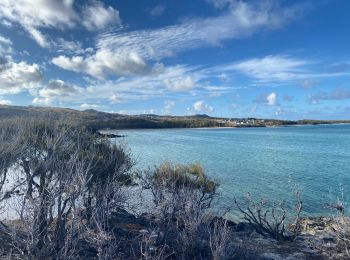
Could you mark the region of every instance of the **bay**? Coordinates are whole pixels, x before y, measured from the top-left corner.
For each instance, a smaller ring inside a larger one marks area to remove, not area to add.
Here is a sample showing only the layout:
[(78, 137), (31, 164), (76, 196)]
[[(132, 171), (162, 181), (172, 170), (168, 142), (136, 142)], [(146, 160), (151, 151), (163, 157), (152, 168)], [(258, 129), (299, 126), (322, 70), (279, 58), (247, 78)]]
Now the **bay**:
[(274, 200), (284, 200), (292, 205), (293, 201), (293, 191), (297, 190), (301, 192), (304, 202), (304, 212), (309, 215), (327, 215), (331, 213), (325, 204), (336, 202), (343, 196), (346, 201), (350, 190), (350, 125), (311, 125), (305, 126), (258, 128), (221, 128), (199, 129), (167, 129), (108, 131), (126, 135), (123, 139), (117, 138), (116, 141), (125, 143), (136, 163), (136, 168), (142, 170), (158, 165), (165, 161), (184, 164), (193, 163), (200, 163), (208, 175), (220, 183), (220, 196), (216, 207), (231, 207), (233, 198), (240, 198), (249, 191), (255, 197), (264, 197)]

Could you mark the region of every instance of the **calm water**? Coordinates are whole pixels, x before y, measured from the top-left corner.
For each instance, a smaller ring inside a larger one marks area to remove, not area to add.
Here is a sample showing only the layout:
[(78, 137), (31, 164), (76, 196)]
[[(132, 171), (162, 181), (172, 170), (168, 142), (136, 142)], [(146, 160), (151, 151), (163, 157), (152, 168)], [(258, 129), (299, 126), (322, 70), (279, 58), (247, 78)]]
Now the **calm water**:
[(290, 201), (291, 187), (297, 185), (301, 191), (305, 204), (305, 211), (309, 214), (324, 214), (328, 211), (324, 208), (325, 203), (336, 200), (343, 189), (345, 196), (349, 194), (350, 188), (350, 125), (321, 125), (319, 126), (311, 126), (268, 128), (214, 129), (182, 129), (160, 130), (133, 130), (118, 132), (127, 135), (122, 141), (126, 143), (137, 162), (137, 167), (142, 169), (156, 165), (164, 161), (171, 161), (177, 163), (189, 163), (198, 162), (203, 165), (208, 175), (220, 182), (220, 206), (231, 205), (232, 197), (239, 197), (249, 191), (256, 196), (261, 196), (275, 199), (280, 198)]

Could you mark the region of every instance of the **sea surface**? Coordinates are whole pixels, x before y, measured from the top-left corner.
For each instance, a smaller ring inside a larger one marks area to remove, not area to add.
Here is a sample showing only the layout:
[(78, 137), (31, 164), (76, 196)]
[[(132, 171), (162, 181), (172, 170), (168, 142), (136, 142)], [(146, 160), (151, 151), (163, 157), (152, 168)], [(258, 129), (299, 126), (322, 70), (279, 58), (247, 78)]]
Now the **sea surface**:
[(147, 169), (168, 160), (174, 163), (200, 163), (208, 175), (220, 183), (220, 197), (215, 207), (231, 207), (233, 198), (242, 198), (248, 191), (256, 198), (262, 197), (277, 201), (285, 200), (288, 205), (293, 205), (294, 198), (293, 191), (300, 190), (304, 203), (304, 212), (309, 215), (323, 215), (332, 213), (326, 206), (326, 204), (335, 202), (339, 199), (350, 200), (350, 125), (318, 125), (312, 126), (275, 127), (271, 128), (222, 128), (200, 129), (133, 130), (117, 131), (127, 136), (123, 138), (116, 138), (117, 142), (125, 143), (136, 162), (136, 169)]

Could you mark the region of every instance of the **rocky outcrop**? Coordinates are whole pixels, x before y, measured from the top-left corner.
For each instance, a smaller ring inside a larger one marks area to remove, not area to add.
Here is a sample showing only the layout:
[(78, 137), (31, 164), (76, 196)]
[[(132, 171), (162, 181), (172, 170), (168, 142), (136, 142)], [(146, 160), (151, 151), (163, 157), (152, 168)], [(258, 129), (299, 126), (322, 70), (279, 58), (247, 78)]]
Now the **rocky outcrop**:
[(275, 240), (264, 237), (258, 234), (247, 224), (238, 224), (239, 229), (236, 229), (233, 235), (232, 247), (236, 249), (236, 258), (241, 259), (269, 259), (274, 260), (287, 259), (291, 260), (312, 259), (347, 259), (347, 255), (340, 251), (337, 245), (334, 220), (330, 218), (318, 217), (316, 218), (303, 218), (301, 221), (302, 230), (300, 235), (298, 235), (294, 241), (279, 242)]

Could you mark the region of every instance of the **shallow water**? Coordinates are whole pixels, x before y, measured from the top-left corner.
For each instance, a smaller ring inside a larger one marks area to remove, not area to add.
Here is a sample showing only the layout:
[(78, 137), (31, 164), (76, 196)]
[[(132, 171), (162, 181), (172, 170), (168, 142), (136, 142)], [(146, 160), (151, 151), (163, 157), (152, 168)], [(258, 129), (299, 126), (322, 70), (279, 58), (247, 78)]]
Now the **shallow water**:
[(329, 214), (329, 210), (325, 209), (325, 204), (336, 201), (338, 196), (344, 191), (345, 197), (350, 189), (350, 125), (320, 125), (314, 126), (263, 128), (232, 128), (198, 129), (144, 130), (118, 131), (127, 136), (122, 139), (117, 138), (118, 142), (125, 142), (137, 163), (136, 167), (140, 169), (151, 167), (165, 161), (171, 161), (175, 163), (188, 163), (199, 162), (210, 176), (220, 183), (220, 199), (217, 206), (231, 206), (233, 197), (241, 197), (247, 192), (251, 192), (254, 196), (282, 199), (291, 202), (292, 191), (296, 185), (301, 192), (305, 207), (305, 212), (310, 215)]

